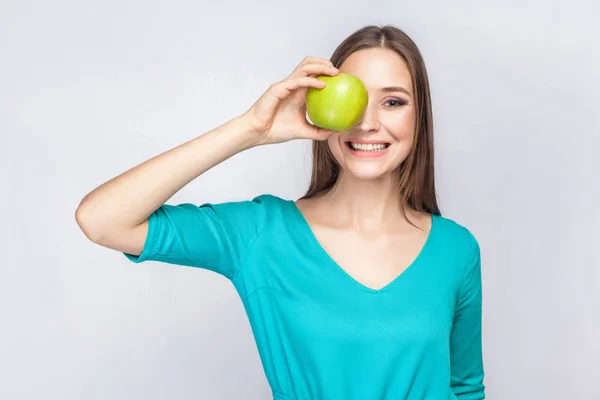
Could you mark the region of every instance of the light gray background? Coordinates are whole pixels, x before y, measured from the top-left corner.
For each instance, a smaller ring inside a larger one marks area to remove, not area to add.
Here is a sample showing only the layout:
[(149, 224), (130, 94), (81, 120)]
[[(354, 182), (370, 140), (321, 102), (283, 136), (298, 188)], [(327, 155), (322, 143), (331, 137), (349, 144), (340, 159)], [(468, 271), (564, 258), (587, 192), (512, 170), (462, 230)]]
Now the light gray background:
[[(482, 245), (484, 298), (484, 351), (488, 399), (499, 400), (544, 399), (577, 400), (600, 399), (600, 282), (598, 181), (600, 29), (597, 24), (600, 7), (595, 1), (497, 1), (493, 3), (469, 1), (329, 1), (189, 2), (123, 1), (1, 1), (0, 6), (0, 158), (1, 206), (0, 343), (0, 399), (269, 399), (270, 393), (240, 300), (227, 279), (208, 271), (156, 263), (132, 264), (123, 256), (89, 242), (75, 224), (74, 213), (81, 198), (94, 187), (142, 161), (194, 137), (245, 111), (271, 83), (284, 77), (307, 55), (327, 57), (344, 37), (365, 24), (392, 23), (407, 31), (422, 50), (430, 75), (435, 117), (437, 185), (443, 214), (471, 228)], [(250, 150), (224, 162), (184, 188), (169, 202), (243, 200), (264, 192), (297, 199), (307, 187), (310, 169), (309, 142), (300, 141)]]

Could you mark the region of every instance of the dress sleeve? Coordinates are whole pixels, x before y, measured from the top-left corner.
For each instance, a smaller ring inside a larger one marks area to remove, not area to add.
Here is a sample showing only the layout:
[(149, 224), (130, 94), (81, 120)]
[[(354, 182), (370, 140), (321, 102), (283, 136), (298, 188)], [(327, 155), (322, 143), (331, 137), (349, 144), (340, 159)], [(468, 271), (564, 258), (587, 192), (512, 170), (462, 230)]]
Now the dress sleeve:
[(232, 279), (236, 277), (247, 255), (266, 224), (267, 207), (264, 197), (260, 196), (251, 200), (213, 204), (208, 202), (198, 206), (188, 203), (174, 205), (164, 204), (149, 216), (147, 237), (141, 254), (137, 255), (122, 253), (133, 262), (156, 261), (211, 270)]
[(471, 244), (471, 254), (455, 311), (450, 341), (451, 375), (451, 388), (458, 400), (479, 400), (485, 398), (485, 387), (483, 382), (484, 374), (482, 351), (482, 292), (480, 247), (476, 239), (469, 232)]

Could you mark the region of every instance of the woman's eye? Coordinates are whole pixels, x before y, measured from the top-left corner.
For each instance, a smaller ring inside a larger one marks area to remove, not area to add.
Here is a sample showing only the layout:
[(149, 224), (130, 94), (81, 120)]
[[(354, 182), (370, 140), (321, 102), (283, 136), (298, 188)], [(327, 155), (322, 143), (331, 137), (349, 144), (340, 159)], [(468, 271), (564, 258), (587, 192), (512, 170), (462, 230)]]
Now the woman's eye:
[(387, 107), (388, 106), (394, 108), (405, 105), (406, 103), (398, 99), (391, 99), (386, 102)]

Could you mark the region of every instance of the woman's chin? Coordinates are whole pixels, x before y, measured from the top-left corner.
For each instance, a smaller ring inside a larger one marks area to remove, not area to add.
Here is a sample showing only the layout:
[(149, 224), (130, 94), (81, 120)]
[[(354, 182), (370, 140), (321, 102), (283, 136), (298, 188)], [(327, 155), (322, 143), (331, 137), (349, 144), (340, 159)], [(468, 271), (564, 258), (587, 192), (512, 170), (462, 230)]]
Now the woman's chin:
[(349, 168), (345, 169), (345, 173), (350, 177), (360, 180), (379, 180), (387, 178), (392, 172), (377, 166), (371, 166), (373, 167), (365, 166), (361, 166), (357, 168)]

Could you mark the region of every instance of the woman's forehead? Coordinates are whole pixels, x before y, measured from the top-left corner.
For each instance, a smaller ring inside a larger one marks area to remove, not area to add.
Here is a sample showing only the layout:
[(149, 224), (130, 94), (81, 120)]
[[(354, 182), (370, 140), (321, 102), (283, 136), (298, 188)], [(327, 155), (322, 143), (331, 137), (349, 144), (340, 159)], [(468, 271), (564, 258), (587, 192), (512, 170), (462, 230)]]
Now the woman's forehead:
[(405, 62), (394, 50), (375, 48), (373, 49), (366, 49), (357, 51), (349, 56), (340, 67), (341, 72), (349, 73), (354, 75), (361, 79), (369, 91), (378, 90), (382, 90), (385, 88), (405, 88), (411, 93), (412, 82), (409, 70)]

